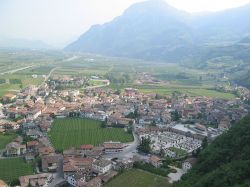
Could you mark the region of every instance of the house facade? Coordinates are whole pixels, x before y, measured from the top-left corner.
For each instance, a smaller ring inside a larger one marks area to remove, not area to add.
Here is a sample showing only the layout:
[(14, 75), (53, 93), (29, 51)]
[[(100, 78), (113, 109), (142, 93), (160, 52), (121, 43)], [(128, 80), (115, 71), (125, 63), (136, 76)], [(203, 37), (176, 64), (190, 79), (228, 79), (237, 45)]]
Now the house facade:
[(97, 160), (93, 162), (92, 167), (93, 169), (102, 174), (106, 173), (111, 170), (112, 166), (112, 165), (111, 161), (102, 159), (98, 160)]

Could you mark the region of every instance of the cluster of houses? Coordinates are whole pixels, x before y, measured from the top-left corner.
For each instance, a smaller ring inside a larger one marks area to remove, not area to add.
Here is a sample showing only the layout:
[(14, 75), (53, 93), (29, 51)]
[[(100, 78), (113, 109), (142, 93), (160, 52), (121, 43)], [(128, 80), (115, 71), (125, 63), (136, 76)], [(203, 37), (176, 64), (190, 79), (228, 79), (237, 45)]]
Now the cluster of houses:
[(49, 80), (48, 84), (54, 89), (69, 89), (69, 88), (73, 89), (74, 88), (78, 88), (86, 86), (87, 83), (88, 85), (88, 79), (85, 77), (74, 77), (74, 78), (67, 76), (62, 76), (64, 77), (58, 76), (54, 76)]
[[(52, 179), (50, 173), (56, 172), (61, 164), (63, 169), (64, 179), (73, 186), (78, 186), (89, 187), (100, 186), (115, 176), (120, 169), (133, 167), (133, 159), (121, 160), (117, 160), (113, 161), (104, 159), (103, 155), (108, 154), (114, 154), (122, 152), (124, 148), (123, 144), (119, 142), (105, 142), (101, 145), (97, 147), (90, 145), (83, 145), (78, 148), (72, 148), (61, 153), (56, 153), (47, 135), (53, 124), (53, 118), (72, 117), (88, 118), (103, 121), (107, 127), (120, 128), (125, 128), (134, 127), (134, 130), (139, 137), (149, 137), (152, 141), (151, 147), (154, 154), (159, 154), (160, 150), (164, 150), (165, 155), (171, 157), (176, 157), (176, 153), (170, 148), (175, 148), (183, 150), (190, 153), (202, 146), (202, 141), (205, 137), (213, 139), (229, 128), (248, 113), (250, 107), (240, 99), (227, 100), (202, 97), (191, 97), (181, 94), (176, 94), (172, 96), (164, 98), (160, 98), (155, 94), (148, 94), (140, 93), (137, 89), (127, 88), (122, 92), (115, 90), (103, 88), (88, 89), (81, 93), (76, 87), (86, 84), (86, 78), (74, 78), (65, 77), (50, 80), (40, 87), (30, 86), (24, 89), (16, 95), (8, 95), (5, 100), (7, 103), (0, 106), (0, 133), (19, 131), (21, 135), (7, 145), (4, 153), (6, 157), (21, 156), (28, 162), (34, 161), (37, 156), (41, 158), (40, 173), (36, 175), (20, 177), (21, 186), (40, 184), (48, 184)], [(153, 155), (147, 161), (156, 167), (160, 167), (162, 163), (160, 158)], [(190, 162), (183, 165), (186, 169), (190, 168)], [(68, 88), (73, 88), (73, 90), (68, 90)]]
[(191, 153), (201, 147), (202, 141), (202, 140), (171, 132), (165, 131), (162, 132), (158, 131), (154, 132), (148, 133), (143, 133), (139, 135), (141, 139), (141, 137), (149, 137), (152, 143), (151, 144), (151, 149), (153, 153), (158, 154), (159, 154), (161, 150), (163, 150), (165, 154), (165, 156), (169, 156), (169, 157), (173, 158), (177, 156), (175, 152), (171, 150), (172, 147), (184, 150), (185, 151), (188, 153)]
[(34, 186), (47, 186), (54, 179), (52, 174), (58, 172), (58, 171), (62, 165), (63, 178), (72, 186), (79, 187), (98, 187), (107, 182), (115, 176), (116, 176), (121, 169), (128, 169), (133, 167), (133, 159), (119, 160), (108, 160), (103, 158), (103, 155), (117, 153), (122, 152), (125, 145), (120, 142), (105, 142), (101, 145), (97, 147), (89, 144), (80, 146), (79, 148), (71, 148), (62, 152), (64, 153), (56, 153), (52, 146), (45, 146), (46, 138), (40, 138), (36, 140), (29, 141), (24, 145), (23, 140), (20, 136), (12, 142), (7, 145), (5, 151), (5, 156), (10, 157), (23, 157), (27, 162), (31, 162), (35, 160), (36, 157), (41, 159), (40, 163), (36, 163), (39, 168), (39, 174), (19, 177), (21, 187), (25, 187), (29, 185)]
[(238, 121), (247, 114), (249, 110), (249, 106), (240, 99), (228, 100), (203, 97), (189, 97), (181, 94), (162, 99), (158, 99), (156, 94), (144, 94), (135, 89), (127, 88), (123, 93), (118, 93), (114, 90), (101, 88), (86, 90), (83, 94), (76, 90), (57, 90), (53, 86), (46, 84), (38, 88), (32, 86), (25, 89), (20, 93), (18, 93), (12, 105), (3, 106), (2, 111), (6, 118), (15, 120), (18, 125), (10, 121), (9, 127), (6, 123), (6, 128), (17, 128), (25, 122), (32, 122), (38, 118), (38, 116), (65, 117), (72, 115), (78, 117), (89, 118), (103, 121), (107, 120), (107, 125), (121, 127), (126, 127), (136, 122), (142, 126), (154, 124), (161, 125), (168, 124), (176, 120), (172, 113), (178, 113), (178, 120), (184, 123), (198, 123), (207, 126), (212, 127), (216, 130), (226, 130), (230, 128), (232, 124)]
[(109, 160), (102, 158), (103, 154), (107, 154), (118, 151), (123, 148), (123, 144), (118, 142), (106, 142), (101, 146), (95, 147), (92, 145), (81, 145), (79, 149), (72, 148), (68, 150), (63, 150), (63, 169), (64, 177), (70, 185), (75, 186), (91, 187), (92, 186), (100, 186), (108, 181), (118, 174), (118, 171), (122, 168), (131, 168), (133, 165), (133, 161), (128, 159), (129, 160), (114, 160), (116, 161)]

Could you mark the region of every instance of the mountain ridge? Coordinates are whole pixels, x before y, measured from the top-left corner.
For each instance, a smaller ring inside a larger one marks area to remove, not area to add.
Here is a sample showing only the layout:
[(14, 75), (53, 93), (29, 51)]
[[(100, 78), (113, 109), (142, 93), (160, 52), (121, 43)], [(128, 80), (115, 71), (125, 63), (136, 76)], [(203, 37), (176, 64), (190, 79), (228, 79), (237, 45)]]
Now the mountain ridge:
[(78, 40), (72, 43), (65, 48), (66, 51), (95, 53), (104, 55), (136, 58), (150, 60), (182, 61), (183, 59), (191, 57), (197, 57), (201, 50), (198, 48), (205, 48), (209, 43), (224, 42), (237, 42), (250, 34), (250, 24), (245, 24), (246, 17), (250, 17), (250, 4), (246, 6), (208, 14), (201, 16), (194, 16), (186, 12), (176, 9), (168, 4), (163, 0), (151, 0), (134, 4), (124, 11), (122, 15), (117, 17), (110, 22), (100, 25), (93, 26), (86, 32), (80, 36)]

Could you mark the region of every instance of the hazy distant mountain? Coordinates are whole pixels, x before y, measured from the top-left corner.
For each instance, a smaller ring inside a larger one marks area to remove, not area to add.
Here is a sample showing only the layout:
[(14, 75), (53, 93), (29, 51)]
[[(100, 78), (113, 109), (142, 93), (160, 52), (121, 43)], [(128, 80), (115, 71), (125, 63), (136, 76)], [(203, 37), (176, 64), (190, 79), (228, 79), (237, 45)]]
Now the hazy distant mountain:
[(51, 49), (52, 47), (45, 43), (41, 41), (32, 40), (18, 39), (13, 39), (8, 38), (4, 39), (0, 39), (0, 48), (6, 48), (23, 49)]
[(185, 12), (176, 9), (170, 6), (163, 0), (151, 0), (144, 2), (135, 4), (128, 8), (121, 16), (116, 18), (112, 21), (103, 25), (97, 25), (93, 26), (76, 41), (65, 48), (67, 51), (82, 52), (97, 53), (106, 55), (132, 57), (137, 58), (175, 61), (190, 57), (196, 57), (206, 51), (205, 46), (212, 44), (226, 44), (238, 41), (250, 33), (250, 22), (247, 21), (250, 16), (250, 5), (238, 8), (215, 13), (206, 14), (205, 16), (193, 16)]
[(186, 24), (184, 19), (189, 16), (186, 12), (179, 11), (168, 5), (162, 0), (156, 0), (154, 1), (149, 1), (132, 5), (129, 9), (126, 10), (122, 16), (118, 17), (111, 22), (103, 25), (95, 25), (75, 42), (69, 45), (66, 49), (72, 51), (79, 51), (104, 54), (109, 55), (139, 57), (152, 58), (155, 56), (162, 55), (169, 50), (170, 52), (192, 44), (193, 39), (192, 32)]
[(204, 16), (200, 16), (194, 17), (194, 18), (190, 25), (194, 30), (195, 28), (196, 36), (200, 37), (204, 41), (211, 43), (212, 42), (227, 42), (240, 40), (242, 38), (249, 35), (250, 31), (250, 23), (248, 19), (250, 15), (250, 4), (247, 5), (242, 7), (240, 7), (226, 10), (218, 12), (208, 14)]

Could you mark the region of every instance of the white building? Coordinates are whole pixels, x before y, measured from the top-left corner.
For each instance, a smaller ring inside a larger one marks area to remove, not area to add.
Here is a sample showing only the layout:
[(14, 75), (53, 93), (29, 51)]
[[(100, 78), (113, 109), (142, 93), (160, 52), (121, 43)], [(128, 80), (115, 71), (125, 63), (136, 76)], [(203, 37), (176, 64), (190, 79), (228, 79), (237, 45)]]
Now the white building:
[(92, 165), (93, 169), (97, 171), (102, 174), (103, 174), (109, 171), (110, 169), (111, 171), (112, 165), (111, 161), (102, 159), (101, 159), (99, 160), (94, 161)]
[(84, 183), (85, 181), (85, 176), (84, 175), (80, 173), (75, 173), (77, 174), (69, 175), (67, 178), (67, 182), (72, 186), (77, 187), (78, 185), (78, 183)]

